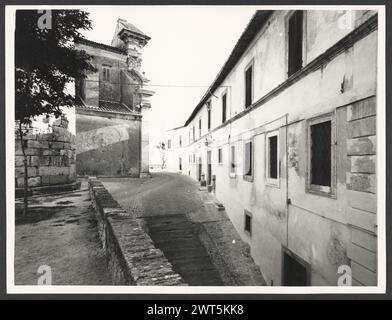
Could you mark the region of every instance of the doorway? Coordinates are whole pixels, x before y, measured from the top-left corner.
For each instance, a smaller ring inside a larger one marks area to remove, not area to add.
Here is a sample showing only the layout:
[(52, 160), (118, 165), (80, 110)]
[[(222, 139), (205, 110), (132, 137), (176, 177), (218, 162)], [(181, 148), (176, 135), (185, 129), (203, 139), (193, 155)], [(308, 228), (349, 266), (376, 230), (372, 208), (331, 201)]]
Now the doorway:
[(211, 185), (212, 170), (211, 157), (211, 151), (207, 151), (207, 185)]

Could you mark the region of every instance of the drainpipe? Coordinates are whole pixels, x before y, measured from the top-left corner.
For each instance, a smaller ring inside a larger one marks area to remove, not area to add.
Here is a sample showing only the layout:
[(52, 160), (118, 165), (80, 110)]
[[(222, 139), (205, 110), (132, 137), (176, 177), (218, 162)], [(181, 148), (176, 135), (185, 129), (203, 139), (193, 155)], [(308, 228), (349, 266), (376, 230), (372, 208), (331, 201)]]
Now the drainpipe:
[(289, 241), (289, 206), (291, 202), (291, 199), (289, 199), (288, 189), (289, 185), (288, 168), (288, 122), (288, 115), (286, 112), (286, 120), (285, 133), (285, 137), (286, 143), (285, 141), (286, 149), (286, 221), (286, 246), (288, 249)]

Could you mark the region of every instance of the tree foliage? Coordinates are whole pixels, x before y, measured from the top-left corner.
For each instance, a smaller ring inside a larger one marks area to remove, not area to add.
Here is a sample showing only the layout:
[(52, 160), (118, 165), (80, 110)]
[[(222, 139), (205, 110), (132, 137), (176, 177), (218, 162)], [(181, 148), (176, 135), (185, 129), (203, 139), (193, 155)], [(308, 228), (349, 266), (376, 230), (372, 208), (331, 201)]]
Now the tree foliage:
[(65, 91), (66, 86), (71, 80), (85, 77), (86, 72), (96, 70), (89, 62), (90, 58), (85, 52), (74, 49), (73, 43), (75, 39), (82, 36), (79, 30), (86, 30), (91, 29), (91, 23), (86, 12), (78, 10), (51, 10), (51, 28), (39, 28), (38, 19), (43, 15), (36, 10), (17, 10), (16, 15), (15, 46), (15, 120), (25, 124), (30, 123), (33, 117), (43, 114), (53, 114), (57, 117), (61, 115), (61, 107), (70, 107), (77, 104), (75, 97)]

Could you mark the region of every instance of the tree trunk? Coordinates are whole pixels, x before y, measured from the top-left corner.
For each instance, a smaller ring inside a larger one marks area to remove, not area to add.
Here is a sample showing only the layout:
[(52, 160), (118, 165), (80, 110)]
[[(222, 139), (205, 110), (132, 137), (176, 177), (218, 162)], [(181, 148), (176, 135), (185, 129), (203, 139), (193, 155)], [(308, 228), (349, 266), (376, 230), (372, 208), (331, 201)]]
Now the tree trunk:
[(19, 122), (19, 135), (21, 146), (22, 152), (24, 159), (23, 161), (24, 165), (24, 202), (23, 215), (27, 217), (28, 207), (28, 169), (27, 158), (26, 154), (24, 141), (23, 136), (24, 136), (22, 128), (22, 124), (23, 123)]

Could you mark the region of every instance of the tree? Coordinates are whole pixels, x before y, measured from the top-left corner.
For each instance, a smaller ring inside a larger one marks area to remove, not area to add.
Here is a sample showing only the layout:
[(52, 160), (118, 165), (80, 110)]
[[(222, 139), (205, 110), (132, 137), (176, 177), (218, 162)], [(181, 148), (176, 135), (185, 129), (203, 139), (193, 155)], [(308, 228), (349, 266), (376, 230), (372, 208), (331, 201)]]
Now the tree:
[(75, 38), (82, 37), (79, 31), (91, 29), (91, 23), (86, 12), (78, 10), (48, 10), (41, 12), (34, 10), (16, 10), (15, 46), (15, 106), (16, 134), (20, 140), (24, 161), (24, 214), (27, 214), (28, 198), (28, 184), (27, 159), (25, 148), (24, 137), (27, 133), (34, 117), (42, 114), (48, 116), (53, 115), (57, 118), (62, 115), (61, 107), (71, 107), (77, 105), (77, 100), (65, 90), (66, 85), (74, 79), (85, 78), (87, 72), (96, 70), (89, 62), (91, 57), (84, 52), (76, 50), (73, 45)]
[(162, 163), (161, 166), (162, 171), (166, 166), (166, 148), (165, 143), (161, 142), (155, 147), (160, 151)]

